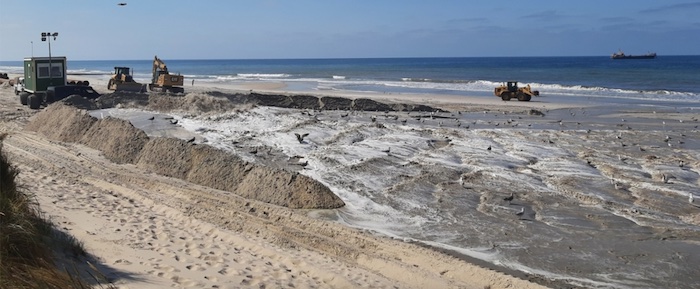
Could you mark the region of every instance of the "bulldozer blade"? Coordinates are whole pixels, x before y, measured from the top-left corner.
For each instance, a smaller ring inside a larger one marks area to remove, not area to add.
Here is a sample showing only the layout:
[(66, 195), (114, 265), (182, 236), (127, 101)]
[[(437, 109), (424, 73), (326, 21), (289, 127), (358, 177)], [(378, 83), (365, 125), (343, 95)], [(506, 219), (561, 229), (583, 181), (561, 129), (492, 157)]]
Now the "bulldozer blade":
[(114, 90), (118, 92), (122, 91), (135, 92), (145, 92), (146, 90), (146, 86), (145, 84), (133, 83), (124, 83), (120, 84), (114, 85), (115, 89)]

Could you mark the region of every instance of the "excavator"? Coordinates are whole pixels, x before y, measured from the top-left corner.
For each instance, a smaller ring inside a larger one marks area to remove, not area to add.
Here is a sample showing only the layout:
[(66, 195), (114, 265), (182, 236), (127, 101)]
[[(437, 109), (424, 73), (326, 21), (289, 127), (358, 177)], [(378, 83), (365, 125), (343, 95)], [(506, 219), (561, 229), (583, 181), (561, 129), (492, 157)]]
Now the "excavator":
[(177, 75), (169, 73), (168, 69), (165, 63), (156, 56), (155, 55), (153, 63), (152, 76), (152, 81), (148, 86), (150, 91), (180, 93), (184, 93), (184, 88), (182, 87), (184, 83), (184, 77), (178, 73)]

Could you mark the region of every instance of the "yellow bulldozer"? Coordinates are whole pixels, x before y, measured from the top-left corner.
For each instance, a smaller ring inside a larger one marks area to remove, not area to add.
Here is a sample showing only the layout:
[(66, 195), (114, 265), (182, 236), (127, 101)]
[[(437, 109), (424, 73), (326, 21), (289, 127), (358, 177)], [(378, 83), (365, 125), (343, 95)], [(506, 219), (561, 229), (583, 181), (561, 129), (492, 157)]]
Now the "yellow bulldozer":
[(508, 101), (512, 98), (516, 98), (520, 101), (530, 101), (533, 96), (539, 96), (539, 91), (532, 91), (530, 85), (523, 87), (518, 87), (518, 81), (509, 81), (505, 84), (495, 88), (494, 93), (497, 97), (499, 97), (504, 101)]
[(129, 67), (114, 67), (115, 72), (110, 79), (108, 83), (108, 90), (121, 91), (145, 92), (145, 85), (139, 83), (134, 80)]
[(153, 63), (152, 76), (152, 81), (148, 86), (151, 91), (163, 92), (180, 93), (184, 93), (183, 83), (184, 85), (184, 76), (177, 74), (170, 74), (167, 67), (165, 63), (156, 56), (155, 55)]

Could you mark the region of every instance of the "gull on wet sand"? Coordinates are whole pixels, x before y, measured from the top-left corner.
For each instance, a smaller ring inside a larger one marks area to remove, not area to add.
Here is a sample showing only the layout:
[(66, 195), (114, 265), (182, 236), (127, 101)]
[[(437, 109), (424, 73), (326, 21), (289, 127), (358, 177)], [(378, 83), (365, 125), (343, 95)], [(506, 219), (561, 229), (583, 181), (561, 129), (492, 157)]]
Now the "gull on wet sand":
[(694, 197), (692, 192), (689, 192), (688, 195), (688, 200), (690, 204), (693, 204), (694, 202)]
[(511, 192), (510, 196), (506, 197), (502, 200), (507, 201), (509, 202), (510, 205), (510, 203), (514, 198), (514, 194), (515, 193)]
[(523, 208), (522, 206), (520, 211), (516, 213), (516, 217), (517, 215), (521, 220), (522, 218), (522, 217), (524, 214), (524, 206)]

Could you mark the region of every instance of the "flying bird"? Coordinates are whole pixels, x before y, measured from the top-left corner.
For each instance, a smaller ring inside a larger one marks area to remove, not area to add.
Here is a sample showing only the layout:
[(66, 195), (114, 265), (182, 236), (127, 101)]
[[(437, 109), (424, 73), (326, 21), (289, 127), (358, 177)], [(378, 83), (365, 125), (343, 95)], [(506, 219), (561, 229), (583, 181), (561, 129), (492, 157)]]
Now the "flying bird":
[(122, 3), (119, 3), (116, 5), (121, 6), (125, 6), (128, 4), (124, 2), (120, 2)]
[(309, 135), (309, 133), (305, 133), (302, 135), (298, 134), (300, 133), (295, 133), (295, 135), (297, 139), (300, 142), (298, 143), (303, 143), (305, 137)]

